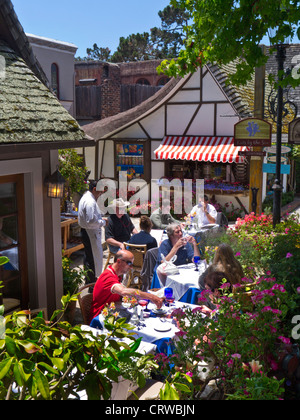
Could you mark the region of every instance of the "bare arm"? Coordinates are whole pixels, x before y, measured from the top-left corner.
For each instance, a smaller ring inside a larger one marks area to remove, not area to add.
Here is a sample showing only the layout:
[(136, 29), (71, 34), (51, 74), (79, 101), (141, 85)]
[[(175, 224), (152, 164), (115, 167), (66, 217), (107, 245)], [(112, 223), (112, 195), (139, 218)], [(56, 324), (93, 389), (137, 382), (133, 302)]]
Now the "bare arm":
[(151, 293), (146, 292), (131, 288), (126, 287), (121, 284), (114, 284), (112, 288), (112, 293), (114, 293), (118, 294), (123, 297), (126, 296), (134, 296), (135, 298), (148, 299), (153, 303), (159, 308), (161, 308), (163, 303), (163, 299), (156, 296)]

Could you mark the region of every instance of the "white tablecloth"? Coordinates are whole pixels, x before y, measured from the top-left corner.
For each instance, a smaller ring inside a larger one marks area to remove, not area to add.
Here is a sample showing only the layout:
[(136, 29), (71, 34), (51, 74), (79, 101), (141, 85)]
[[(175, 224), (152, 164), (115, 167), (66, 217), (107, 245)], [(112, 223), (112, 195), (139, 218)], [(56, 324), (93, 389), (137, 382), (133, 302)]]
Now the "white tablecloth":
[(195, 264), (188, 264), (183, 266), (179, 266), (179, 274), (170, 275), (167, 277), (165, 287), (170, 287), (173, 289), (173, 293), (176, 301), (181, 299), (183, 295), (187, 292), (190, 287), (199, 288), (198, 280), (200, 275), (205, 271), (207, 266), (205, 261), (202, 260), (198, 265), (199, 271), (195, 271)]

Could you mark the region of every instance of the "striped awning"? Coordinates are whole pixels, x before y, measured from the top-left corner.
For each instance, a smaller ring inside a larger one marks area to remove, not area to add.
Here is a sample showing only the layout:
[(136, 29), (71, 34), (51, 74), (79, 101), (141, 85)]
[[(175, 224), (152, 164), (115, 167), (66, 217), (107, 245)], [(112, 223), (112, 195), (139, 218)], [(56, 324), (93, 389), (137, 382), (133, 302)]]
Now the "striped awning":
[(234, 137), (194, 136), (180, 137), (182, 136), (166, 136), (163, 140), (162, 144), (154, 151), (156, 159), (164, 159), (189, 160), (207, 162), (230, 163), (234, 162), (239, 163), (244, 162), (245, 157), (237, 155), (239, 151), (251, 150), (247, 147), (243, 146), (234, 146)]

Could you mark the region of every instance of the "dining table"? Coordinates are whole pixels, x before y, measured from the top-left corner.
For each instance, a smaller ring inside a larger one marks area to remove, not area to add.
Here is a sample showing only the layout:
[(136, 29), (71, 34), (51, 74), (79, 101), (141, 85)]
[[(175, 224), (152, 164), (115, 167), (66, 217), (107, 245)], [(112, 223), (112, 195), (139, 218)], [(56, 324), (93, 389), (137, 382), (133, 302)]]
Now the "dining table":
[(177, 266), (178, 270), (178, 274), (171, 274), (167, 276), (164, 282), (160, 280), (156, 271), (154, 273), (151, 285), (151, 289), (156, 289), (168, 287), (173, 289), (173, 292), (175, 300), (183, 302), (192, 304), (196, 304), (198, 297), (201, 292), (199, 288), (199, 283), (198, 283), (200, 275), (206, 270), (207, 264), (205, 260), (200, 260), (199, 264), (197, 264), (197, 270), (194, 263)]

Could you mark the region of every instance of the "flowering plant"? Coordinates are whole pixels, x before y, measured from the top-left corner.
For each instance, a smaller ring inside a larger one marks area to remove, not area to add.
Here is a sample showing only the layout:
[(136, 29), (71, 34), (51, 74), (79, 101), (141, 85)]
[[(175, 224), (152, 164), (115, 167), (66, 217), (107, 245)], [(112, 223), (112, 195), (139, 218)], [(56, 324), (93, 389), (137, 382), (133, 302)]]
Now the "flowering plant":
[[(274, 277), (262, 277), (257, 281), (246, 305), (244, 299), (240, 299), (240, 295), (246, 296), (238, 291), (243, 285), (236, 285), (235, 293), (230, 293), (229, 284), (225, 283), (220, 289), (216, 304), (216, 310), (209, 316), (204, 317), (199, 308), (173, 313), (180, 329), (177, 334), (176, 353), (168, 358), (158, 359), (161, 369), (165, 372), (170, 372), (168, 378), (168, 387), (172, 387), (173, 391), (177, 393), (178, 398), (185, 399), (189, 398), (194, 399), (200, 398), (206, 386), (213, 380), (220, 398), (227, 399), (280, 399), (284, 392), (283, 381), (277, 377), (279, 365), (278, 354), (281, 344), (290, 340), (282, 323), (293, 297), (288, 294), (283, 285), (277, 283)], [(259, 394), (258, 390), (260, 386), (264, 386)], [(202, 294), (202, 301), (208, 297)]]
[(124, 296), (122, 299), (123, 306), (125, 306), (129, 308), (132, 307), (136, 306), (138, 304), (138, 300), (134, 297)]
[(102, 313), (103, 317), (105, 318), (113, 316), (114, 318), (118, 318), (119, 314), (116, 310), (115, 302), (111, 302), (109, 305), (104, 307), (101, 313)]
[(218, 247), (216, 246), (206, 246), (205, 249), (204, 256), (207, 263), (209, 263), (213, 260), (214, 256), (215, 253)]

